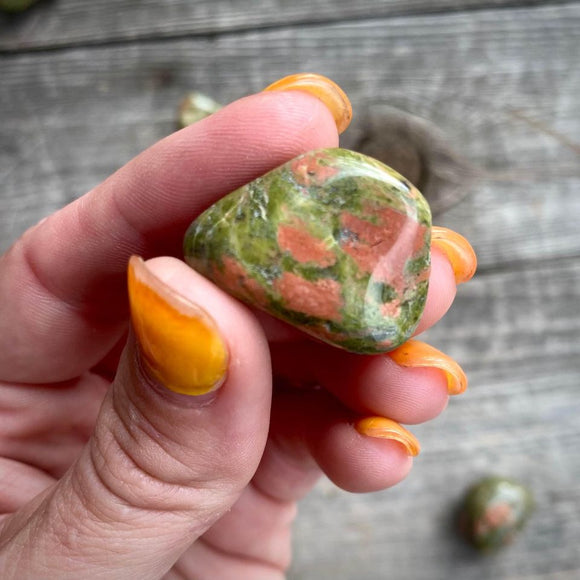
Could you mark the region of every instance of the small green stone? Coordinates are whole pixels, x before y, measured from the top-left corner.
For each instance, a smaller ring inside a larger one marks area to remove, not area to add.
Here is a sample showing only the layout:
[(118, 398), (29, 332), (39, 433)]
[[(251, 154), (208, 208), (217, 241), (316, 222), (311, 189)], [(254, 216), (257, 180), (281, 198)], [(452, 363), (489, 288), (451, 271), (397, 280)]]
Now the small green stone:
[(184, 250), (187, 263), (234, 296), (275, 316), (326, 342), (353, 352), (372, 354), (386, 352), (405, 342), (415, 330), (425, 304), (429, 279), (431, 215), (428, 205), (416, 188), (392, 169), (369, 157), (343, 149), (327, 149), (303, 154), (219, 200), (192, 223), (185, 237)]
[(184, 128), (207, 117), (221, 109), (221, 105), (209, 97), (199, 92), (192, 92), (187, 95), (181, 103), (179, 110), (179, 115), (178, 122), (179, 128)]
[(468, 491), (463, 504), (460, 519), (461, 532), (470, 543), (479, 550), (486, 553), (492, 553), (510, 544), (526, 523), (533, 511), (534, 505), (532, 493), (524, 486), (516, 481), (500, 477), (487, 477), (476, 484)]

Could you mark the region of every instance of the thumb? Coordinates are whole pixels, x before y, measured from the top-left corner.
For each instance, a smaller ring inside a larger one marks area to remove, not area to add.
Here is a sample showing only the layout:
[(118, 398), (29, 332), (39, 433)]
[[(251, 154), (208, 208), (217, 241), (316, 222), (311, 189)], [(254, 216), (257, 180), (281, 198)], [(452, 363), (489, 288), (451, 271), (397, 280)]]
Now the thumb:
[(267, 342), (257, 322), (246, 309), (181, 262), (171, 258), (158, 258), (147, 263), (132, 257), (129, 268), (129, 287), (135, 337), (129, 340), (115, 380), (102, 406), (94, 433), (78, 461), (57, 484), (11, 517), (3, 531), (6, 578), (68, 578), (146, 579), (160, 578), (189, 546), (232, 506), (254, 473), (262, 455), (268, 430), (271, 392), (271, 374)]

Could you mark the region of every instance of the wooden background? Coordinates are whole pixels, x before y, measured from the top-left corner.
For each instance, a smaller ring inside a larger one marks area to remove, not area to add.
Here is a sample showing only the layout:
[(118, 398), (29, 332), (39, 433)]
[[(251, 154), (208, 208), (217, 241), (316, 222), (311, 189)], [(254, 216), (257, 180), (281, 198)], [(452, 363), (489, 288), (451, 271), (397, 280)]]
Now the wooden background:
[[(348, 495), (324, 481), (303, 504), (297, 523), (291, 579), (502, 580), (569, 580), (580, 578), (580, 59), (580, 2), (493, 0), (146, 0), (44, 0), (23, 16), (0, 16), (0, 250), (4, 250), (29, 225), (91, 188), (144, 148), (173, 130), (177, 105), (187, 90), (198, 89), (225, 103), (261, 88), (285, 74), (304, 70), (324, 73), (340, 83), (352, 99), (357, 120), (344, 137), (344, 145), (382, 151), (408, 165), (437, 208), (436, 223), (457, 229), (472, 241), (481, 263), (475, 280), (461, 288), (454, 308), (427, 339), (459, 360), (470, 376), (470, 389), (432, 423), (412, 428), (425, 447), (408, 479), (398, 487), (374, 495)], [(453, 531), (453, 511), (467, 485), (480, 476), (493, 473), (513, 476), (532, 486), (538, 510), (517, 543), (496, 557), (481, 558), (458, 540)]]

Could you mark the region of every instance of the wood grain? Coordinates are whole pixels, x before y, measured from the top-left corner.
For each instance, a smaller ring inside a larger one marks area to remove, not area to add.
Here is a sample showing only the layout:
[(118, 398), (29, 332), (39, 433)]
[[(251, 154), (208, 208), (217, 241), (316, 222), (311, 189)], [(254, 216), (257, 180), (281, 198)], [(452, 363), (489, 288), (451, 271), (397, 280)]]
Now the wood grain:
[[(72, 0), (48, 1), (21, 18), (0, 22), (0, 121), (0, 252), (30, 224), (91, 188), (148, 145), (174, 130), (178, 104), (187, 90), (198, 89), (225, 103), (260, 89), (284, 74), (307, 69), (326, 74), (340, 83), (354, 102), (355, 119), (342, 144), (355, 147), (371, 130), (379, 148), (393, 113), (419, 124), (472, 179), (436, 221), (466, 234), (478, 252), (481, 267), (474, 281), (461, 287), (452, 310), (425, 338), (458, 359), (471, 378), (468, 393), (452, 400), (445, 414), (429, 424), (411, 427), (425, 447), (406, 483), (383, 493), (351, 496), (324, 482), (303, 503), (298, 522), (291, 579), (508, 580), (574, 580), (580, 577), (580, 399), (577, 392), (580, 381), (580, 153), (580, 3), (427, 0), (285, 2), (240, 0), (142, 2), (101, 0), (81, 5)], [(457, 539), (452, 526), (453, 509), (469, 482), (493, 471), (526, 481), (536, 493), (538, 509), (527, 531), (511, 549), (493, 559), (481, 559)], [(433, 151), (422, 137), (423, 155)], [(460, 175), (450, 164), (450, 181)]]
[(165, 0), (161, 2), (154, 0), (99, 0), (83, 3), (73, 0), (45, 0), (26, 13), (17, 17), (0, 14), (0, 50), (8, 51), (91, 44), (155, 38), (168, 38), (187, 35), (205, 35), (244, 30), (252, 30), (270, 27), (309, 25), (315, 23), (397, 16), (411, 14), (517, 6), (532, 6), (540, 4), (561, 4), (562, 0), (543, 1), (533, 0), (357, 0), (295, 0), (291, 2), (276, 0), (244, 0), (226, 1), (204, 0)]
[[(480, 253), (482, 267), (528, 259), (580, 254), (576, 222), (580, 201), (576, 194), (580, 173), (577, 152), (552, 135), (553, 130), (572, 142), (580, 132), (580, 71), (577, 65), (580, 4), (527, 10), (504, 10), (381, 20), (363, 23), (289, 29), (285, 32), (245, 33), (208, 40), (200, 39), (130, 44), (122, 47), (91, 48), (3, 57), (0, 102), (5, 118), (0, 128), (0, 168), (4, 197), (3, 215), (17, 213), (17, 218), (2, 218), (1, 246), (46, 213), (89, 189), (142, 149), (173, 130), (177, 105), (186, 91), (197, 88), (224, 102), (260, 89), (279, 76), (306, 66), (336, 79), (351, 96), (358, 119), (351, 132), (356, 137), (367, 112), (385, 103), (429, 120), (445, 134), (451, 147), (474, 167), (481, 181), (465, 200), (445, 216), (445, 221), (469, 235)], [(538, 123), (550, 128), (550, 132), (538, 130)]]
[[(458, 300), (446, 318), (425, 336), (429, 341), (457, 358), (468, 373), (471, 385), (464, 395), (453, 398), (441, 418), (423, 425), (410, 427), (424, 447), (405, 483), (382, 493), (359, 496), (346, 494), (325, 481), (302, 503), (295, 545), (297, 556), (290, 579), (328, 578), (347, 580), (358, 578), (402, 578), (412, 580), (460, 580), (558, 578), (572, 580), (580, 576), (580, 558), (575, 548), (580, 537), (580, 463), (576, 446), (580, 437), (580, 399), (577, 395), (580, 366), (580, 320), (577, 313), (580, 302), (580, 260), (566, 260), (556, 264), (478, 275), (472, 282), (460, 288)], [(490, 473), (512, 476), (528, 484), (536, 493), (537, 511), (517, 543), (497, 557), (483, 558), (458, 539), (454, 514), (468, 484)]]

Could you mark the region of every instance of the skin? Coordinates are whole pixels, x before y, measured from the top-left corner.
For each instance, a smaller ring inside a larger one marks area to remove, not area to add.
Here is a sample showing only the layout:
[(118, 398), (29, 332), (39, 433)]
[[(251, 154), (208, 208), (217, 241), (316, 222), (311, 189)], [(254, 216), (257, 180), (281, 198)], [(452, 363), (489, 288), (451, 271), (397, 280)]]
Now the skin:
[[(318, 99), (300, 92), (251, 95), (154, 145), (84, 197), (30, 229), (0, 260), (0, 549), (2, 578), (206, 579), (282, 579), (290, 560), (290, 528), (298, 500), (308, 492), (323, 472), (344, 489), (359, 492), (378, 490), (397, 484), (408, 474), (413, 462), (399, 442), (362, 436), (352, 426), (361, 414), (382, 415), (410, 425), (434, 418), (445, 408), (448, 399), (446, 375), (438, 369), (401, 367), (389, 358), (353, 355), (319, 344), (261, 313), (253, 313), (172, 256), (180, 256), (183, 232), (199, 213), (220, 197), (304, 151), (338, 145), (334, 118)], [(213, 317), (229, 347), (230, 363), (226, 380), (217, 392), (195, 398), (169, 392), (147, 375), (139, 361), (138, 347), (129, 331), (126, 283), (127, 260), (132, 253), (155, 258), (147, 263), (154, 274), (186, 298), (200, 305)], [(453, 269), (443, 253), (435, 249), (427, 305), (418, 330), (423, 331), (442, 317), (456, 296)], [(324, 389), (296, 388), (319, 383)]]

